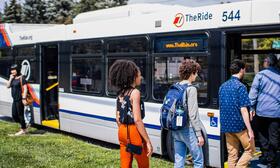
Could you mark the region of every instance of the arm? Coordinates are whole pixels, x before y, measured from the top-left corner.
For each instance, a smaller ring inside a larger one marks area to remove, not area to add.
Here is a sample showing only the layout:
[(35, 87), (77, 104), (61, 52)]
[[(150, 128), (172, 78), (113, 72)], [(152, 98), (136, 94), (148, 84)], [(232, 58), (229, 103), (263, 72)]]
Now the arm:
[(23, 86), (23, 91), (22, 95), (23, 99), (27, 97), (27, 84), (26, 84), (24, 85)]
[(197, 95), (197, 91), (195, 87), (191, 87), (189, 88), (188, 99), (188, 106), (189, 116), (189, 120), (192, 126), (193, 127), (197, 137), (202, 136), (201, 131), (199, 115), (198, 110), (198, 104)]
[(134, 122), (141, 136), (147, 144), (148, 152), (148, 156), (152, 156), (151, 155), (153, 151), (151, 143), (148, 135), (144, 126), (144, 124), (141, 117), (140, 104), (140, 91), (136, 89), (135, 88), (131, 94), (131, 101), (133, 113), (134, 118)]
[(118, 128), (121, 124), (119, 120), (120, 116), (120, 113), (117, 109), (116, 112), (116, 121), (118, 126)]
[(188, 99), (188, 104), (189, 120), (193, 128), (198, 139), (198, 145), (201, 146), (204, 144), (204, 140), (201, 131), (201, 123), (199, 117), (198, 106), (197, 93), (197, 89), (195, 87), (191, 87), (189, 88)]
[(13, 81), (14, 77), (11, 73), (9, 80), (8, 80), (6, 85), (8, 89), (9, 88), (11, 87), (11, 82)]
[(248, 107), (242, 107), (241, 110), (242, 117), (248, 131), (249, 136), (250, 140), (249, 138), (250, 142), (252, 140), (254, 140), (254, 134), (250, 123), (249, 114), (247, 108)]
[(239, 99), (239, 105), (242, 117), (246, 127), (248, 131), (249, 137), (249, 141), (254, 140), (254, 134), (250, 123), (250, 119), (248, 109), (249, 106), (250, 108), (250, 100), (245, 86), (243, 86), (239, 88), (238, 91), (239, 96), (238, 101)]
[(257, 101), (259, 92), (260, 78), (260, 74), (257, 74), (254, 79), (252, 85), (252, 86), (249, 93), (249, 97), (251, 104), (251, 106), (252, 110), (250, 111), (255, 111), (256, 109)]
[(121, 124), (119, 118), (120, 120), (120, 112), (118, 111), (119, 107), (118, 108), (119, 104), (118, 106), (119, 98), (117, 98), (116, 103), (116, 122), (118, 126), (118, 128)]
[(22, 98), (22, 103), (25, 105), (27, 105), (27, 103), (26, 99), (28, 90), (27, 86), (27, 82), (22, 76), (21, 79), (20, 78), (22, 85), (23, 89)]

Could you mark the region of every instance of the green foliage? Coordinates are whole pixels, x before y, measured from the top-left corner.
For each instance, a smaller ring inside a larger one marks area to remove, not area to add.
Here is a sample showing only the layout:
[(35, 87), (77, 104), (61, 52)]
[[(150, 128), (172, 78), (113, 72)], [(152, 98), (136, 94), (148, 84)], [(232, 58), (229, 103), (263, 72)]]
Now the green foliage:
[(127, 0), (82, 0), (78, 2), (74, 9), (74, 14), (76, 15), (80, 13), (91, 11), (92, 11), (100, 9), (110, 8), (112, 7), (125, 5), (127, 4)]
[(17, 0), (11, 0), (9, 4), (5, 3), (4, 13), (2, 18), (0, 13), (0, 21), (7, 23), (39, 23), (64, 24), (68, 24), (72, 23), (72, 18), (80, 13), (101, 9), (108, 8), (117, 6), (126, 5), (128, 0), (82, 0), (78, 1), (68, 0), (25, 0), (23, 5), (17, 3)]
[(8, 6), (7, 2), (5, 2), (4, 12), (4, 16), (3, 19), (5, 23), (21, 23), (21, 16), (22, 10), (21, 5), (17, 3), (17, 0), (11, 0)]
[(63, 24), (67, 22), (68, 24), (69, 20), (72, 20), (73, 12), (73, 8), (74, 4), (73, 0), (48, 0), (47, 3), (46, 15), (45, 16), (47, 17), (48, 23), (54, 23)]
[(25, 2), (22, 8), (23, 8), (22, 13), (22, 19), (23, 23), (46, 23), (46, 2), (43, 0), (25, 0)]
[[(18, 124), (11, 123), (0, 120), (0, 167), (7, 168), (50, 168), (90, 168), (94, 167), (99, 168), (104, 168), (119, 167), (120, 162), (119, 157), (119, 149), (112, 149), (99, 146), (80, 140), (78, 140), (72, 137), (58, 133), (51, 133), (33, 128), (30, 129), (30, 133), (24, 136), (16, 137), (7, 136), (18, 131)], [(173, 167), (173, 163), (152, 157), (151, 160), (151, 167), (157, 167), (164, 168)], [(137, 167), (134, 159), (133, 167)]]

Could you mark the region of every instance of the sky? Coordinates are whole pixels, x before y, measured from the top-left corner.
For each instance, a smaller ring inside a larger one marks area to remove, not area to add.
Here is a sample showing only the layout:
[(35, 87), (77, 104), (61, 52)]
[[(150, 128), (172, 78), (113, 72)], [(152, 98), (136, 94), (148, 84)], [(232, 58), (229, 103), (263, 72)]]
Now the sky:
[[(232, 2), (241, 1), (246, 1), (244, 0), (129, 0), (128, 3), (128, 4), (143, 3), (153, 3), (170, 4), (174, 4), (190, 6), (199, 6), (213, 4), (217, 4), (221, 2), (228, 2), (228, 1)], [(10, 0), (0, 0), (0, 11), (2, 12), (4, 8), (5, 1), (9, 2), (8, 1)], [(19, 0), (18, 1), (22, 2), (25, 0)]]
[(184, 5), (193, 7), (194, 6), (200, 6), (212, 4), (218, 4), (222, 2), (226, 3), (227, 2), (232, 2), (243, 1), (247, 1), (245, 0), (129, 0), (128, 4), (143, 3), (154, 3), (169, 4), (173, 4)]

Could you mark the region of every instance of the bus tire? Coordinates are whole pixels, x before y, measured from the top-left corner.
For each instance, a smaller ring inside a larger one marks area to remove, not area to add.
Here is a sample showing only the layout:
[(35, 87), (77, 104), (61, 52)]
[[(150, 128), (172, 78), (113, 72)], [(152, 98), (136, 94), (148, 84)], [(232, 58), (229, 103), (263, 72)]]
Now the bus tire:
[(170, 129), (167, 133), (166, 138), (166, 147), (168, 156), (170, 161), (174, 162), (175, 158), (174, 157), (175, 153), (174, 155), (174, 141), (172, 136), (172, 132)]

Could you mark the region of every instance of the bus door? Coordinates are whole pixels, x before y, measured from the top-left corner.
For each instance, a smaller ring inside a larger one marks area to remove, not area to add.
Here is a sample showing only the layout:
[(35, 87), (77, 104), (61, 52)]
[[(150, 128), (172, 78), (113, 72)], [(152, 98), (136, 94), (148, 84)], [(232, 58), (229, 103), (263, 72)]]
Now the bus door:
[(50, 45), (42, 45), (41, 48), (41, 60), (42, 64), (41, 69), (41, 104), (42, 102), (41, 109), (42, 125), (50, 127), (59, 129), (59, 111), (58, 90), (58, 84), (59, 86), (58, 79), (58, 45), (56, 44), (52, 44)]
[[(244, 76), (242, 81), (247, 88), (248, 92), (250, 91), (255, 75), (259, 72), (265, 68), (264, 62), (265, 58), (269, 56), (269, 54), (275, 54), (280, 59), (280, 35), (279, 28), (272, 30), (266, 30), (265, 32), (265, 27), (263, 27), (263, 31), (258, 31), (250, 30), (239, 32), (239, 31), (227, 33), (227, 39), (226, 43), (227, 51), (227, 58), (226, 65), (227, 69), (226, 75), (227, 73), (225, 80), (229, 79), (231, 75), (229, 69), (230, 63), (235, 59), (239, 59), (243, 60), (246, 64), (246, 72)], [(227, 160), (227, 153), (225, 140), (224, 138), (222, 144), (223, 148), (222, 155), (225, 157), (221, 158), (225, 161)], [(261, 156), (260, 155), (260, 145), (257, 138), (255, 140), (257, 152), (255, 154), (256, 157)], [(257, 131), (256, 128), (263, 123), (257, 123), (257, 121), (253, 119), (252, 124), (253, 130)], [(255, 158), (251, 163), (250, 167), (256, 167), (259, 161)], [(257, 134), (255, 131), (255, 136)]]

